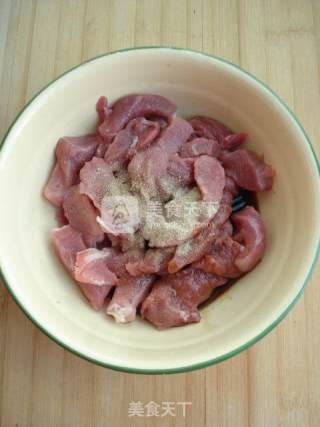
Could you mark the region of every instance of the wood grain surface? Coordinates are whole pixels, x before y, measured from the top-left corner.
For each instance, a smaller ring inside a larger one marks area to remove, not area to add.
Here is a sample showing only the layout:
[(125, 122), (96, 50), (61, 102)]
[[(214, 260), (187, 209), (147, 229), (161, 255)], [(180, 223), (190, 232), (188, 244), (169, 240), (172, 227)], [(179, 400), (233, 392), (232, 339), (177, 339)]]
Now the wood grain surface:
[[(138, 426), (309, 427), (318, 427), (320, 422), (320, 293), (318, 267), (302, 299), (281, 324), (265, 338), (247, 351), (221, 364), (207, 369), (179, 375), (143, 376), (121, 373), (95, 366), (65, 351), (40, 332), (23, 314), (0, 283), (0, 427), (89, 427)], [(221, 56), (247, 69), (278, 92), (298, 116), (310, 137), (318, 154), (320, 150), (320, 109), (319, 86), (320, 44), (320, 1), (297, 0), (73, 0), (0, 0), (0, 138), (22, 106), (42, 87), (64, 71), (96, 55), (122, 48), (147, 45), (166, 45), (192, 48)], [(132, 401), (151, 402), (174, 402), (177, 416), (149, 417), (127, 416)], [(177, 402), (192, 402), (184, 417)]]

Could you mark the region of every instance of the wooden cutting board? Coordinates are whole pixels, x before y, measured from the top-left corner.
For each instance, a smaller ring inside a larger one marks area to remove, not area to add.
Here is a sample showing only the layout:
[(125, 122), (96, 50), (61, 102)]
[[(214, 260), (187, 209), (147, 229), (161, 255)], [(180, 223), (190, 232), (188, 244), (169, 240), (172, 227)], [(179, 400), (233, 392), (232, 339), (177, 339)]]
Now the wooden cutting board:
[[(252, 348), (232, 359), (207, 369), (179, 375), (143, 376), (121, 373), (95, 366), (68, 353), (44, 336), (21, 312), (0, 283), (0, 427), (74, 427), (152, 426), (307, 427), (319, 427), (320, 420), (320, 292), (318, 267), (302, 299), (280, 326)], [(320, 101), (319, 97), (320, 33), (320, 1), (298, 0), (101, 0), (11, 0), (0, 0), (0, 138), (23, 105), (42, 87), (64, 71), (95, 55), (121, 48), (146, 45), (166, 45), (192, 48), (221, 56), (243, 67), (264, 81), (280, 94), (298, 116), (308, 133), (318, 154), (320, 150)], [(129, 411), (134, 411), (133, 403), (139, 401), (150, 408), (151, 400), (162, 408), (170, 401), (176, 416), (168, 414), (162, 417), (147, 416), (147, 408), (143, 416), (129, 416)], [(184, 417), (180, 402), (191, 402)]]

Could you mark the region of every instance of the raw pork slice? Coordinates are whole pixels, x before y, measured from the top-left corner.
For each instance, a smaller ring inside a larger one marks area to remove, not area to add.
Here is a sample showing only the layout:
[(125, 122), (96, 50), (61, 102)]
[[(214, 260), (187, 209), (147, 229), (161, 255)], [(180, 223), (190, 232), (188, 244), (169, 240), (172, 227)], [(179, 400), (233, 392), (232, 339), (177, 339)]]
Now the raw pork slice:
[(214, 139), (218, 141), (223, 148), (224, 138), (232, 133), (230, 129), (229, 129), (223, 124), (217, 120), (207, 117), (203, 116), (199, 116), (193, 118), (189, 121), (195, 132), (199, 137), (203, 137), (209, 139)]
[(129, 161), (129, 151), (134, 149), (138, 142), (138, 137), (127, 127), (119, 132), (109, 146), (105, 154), (105, 160), (108, 165), (114, 170), (118, 170), (126, 166)]
[[(82, 234), (68, 225), (65, 226), (52, 231), (52, 239), (57, 252), (61, 260), (73, 277), (74, 277), (77, 254), (80, 253), (86, 252), (86, 246), (82, 238)], [(102, 308), (106, 297), (113, 285), (97, 285), (90, 283), (86, 283), (76, 282), (84, 295), (88, 300), (92, 307), (97, 310)]]
[(157, 95), (130, 95), (122, 98), (115, 102), (112, 107), (112, 112), (100, 126), (99, 131), (102, 137), (107, 141), (111, 141), (114, 136), (122, 129), (123, 129), (130, 120), (139, 117), (143, 117), (147, 118), (151, 116), (158, 116), (166, 118), (167, 120), (171, 120), (172, 116), (175, 112), (177, 107), (172, 102), (161, 96)]
[(77, 253), (86, 249), (86, 246), (82, 237), (81, 233), (73, 228), (69, 225), (66, 225), (60, 228), (56, 228), (52, 230), (52, 239), (56, 250), (62, 262), (68, 270), (70, 272), (73, 274), (76, 258)]
[(120, 281), (118, 286), (116, 288), (113, 296), (107, 308), (107, 314), (114, 317), (115, 321), (119, 323), (127, 323), (135, 320), (137, 308), (142, 301), (146, 298), (154, 281), (157, 276), (151, 275), (144, 275), (136, 278), (132, 277), (128, 277)]
[(156, 122), (152, 122), (143, 118), (139, 118), (130, 121), (126, 127), (117, 134), (105, 153), (105, 161), (111, 166), (113, 170), (118, 170), (126, 166), (131, 159), (136, 153), (136, 152), (146, 148), (158, 135), (160, 131), (160, 125)]
[(69, 187), (65, 182), (65, 180), (59, 165), (57, 163), (53, 169), (44, 190), (44, 195), (48, 201), (50, 201), (54, 206), (60, 207), (63, 201), (65, 195)]
[(190, 186), (194, 181), (194, 159), (190, 158), (181, 158), (178, 154), (174, 154), (169, 158), (167, 172), (170, 177), (175, 181), (175, 187), (176, 191), (179, 187), (183, 187)]
[(117, 249), (113, 248), (106, 248), (105, 251), (109, 251), (110, 256), (106, 259), (107, 265), (110, 270), (116, 274), (119, 279), (123, 279), (129, 275), (126, 269), (126, 263), (134, 263), (139, 261), (143, 258), (144, 254), (143, 250), (139, 249), (132, 249), (125, 251), (127, 252), (122, 252)]
[(168, 270), (168, 264), (173, 255), (175, 251), (175, 247), (169, 247), (167, 248), (148, 249), (143, 259), (137, 262), (131, 262), (126, 264), (126, 268), (130, 275), (134, 276), (138, 276), (147, 273), (162, 273)]
[(157, 143), (160, 146), (165, 150), (168, 155), (171, 155), (177, 153), (182, 145), (188, 140), (193, 131), (191, 125), (185, 120), (179, 117), (174, 117), (170, 125), (162, 131), (162, 132)]
[(82, 166), (93, 157), (98, 145), (98, 141), (96, 135), (83, 135), (85, 136), (71, 137), (64, 137), (59, 140), (56, 149), (57, 162), (59, 165), (65, 180), (66, 185), (70, 186), (78, 183), (78, 173)]
[(98, 209), (100, 209), (102, 200), (106, 192), (107, 187), (113, 179), (113, 174), (111, 169), (109, 165), (102, 159), (97, 157), (93, 157), (91, 161), (87, 162), (81, 170), (80, 173), (80, 180), (81, 180), (79, 189), (80, 193), (87, 195)]
[(118, 281), (117, 276), (107, 267), (110, 249), (108, 248), (105, 250), (99, 250), (94, 248), (90, 248), (83, 251), (77, 253), (75, 266), (74, 271), (74, 276), (77, 281), (84, 283), (88, 283), (100, 286), (107, 285), (115, 285)]
[(224, 170), (219, 161), (214, 158), (205, 155), (198, 157), (195, 161), (194, 166), (194, 170), (195, 180), (201, 192), (202, 196), (202, 200), (205, 202), (215, 203), (218, 209), (218, 207), (223, 194), (223, 190), (225, 186), (225, 174)]
[(218, 157), (221, 151), (221, 147), (219, 143), (216, 139), (196, 138), (182, 145), (180, 152), (181, 157), (197, 157), (201, 155), (206, 155), (214, 157)]
[(94, 246), (98, 242), (104, 240), (104, 234), (96, 220), (97, 214), (96, 210), (86, 195), (80, 193), (78, 185), (71, 187), (66, 194), (63, 205), (65, 215), (71, 226), (80, 232), (82, 232), (84, 240), (88, 246)]
[[(137, 148), (139, 150), (146, 148), (149, 145), (156, 139), (160, 132), (161, 127), (159, 121), (147, 120), (141, 117), (128, 122), (130, 123), (126, 126), (130, 128), (134, 135), (136, 135), (138, 139)], [(130, 158), (134, 154), (134, 150), (130, 149)]]
[(96, 104), (96, 110), (98, 114), (100, 123), (101, 123), (108, 118), (107, 117), (111, 114), (112, 110), (108, 107), (108, 102), (106, 97), (105, 96), (101, 96), (98, 100)]
[(247, 138), (247, 134), (245, 133), (236, 133), (234, 134), (226, 135), (223, 141), (223, 148), (226, 150), (230, 151), (234, 150), (238, 148), (245, 142)]
[(128, 165), (128, 174), (131, 179), (132, 187), (143, 194), (147, 194), (153, 197), (158, 197), (161, 190), (160, 180), (166, 176), (168, 164), (168, 156), (164, 149), (156, 145), (136, 154)]
[(248, 206), (230, 217), (235, 227), (235, 233), (233, 238), (244, 246), (244, 250), (235, 258), (235, 266), (242, 272), (247, 272), (252, 270), (260, 261), (264, 255), (266, 244), (266, 228), (260, 214), (252, 206)]
[(228, 278), (234, 278), (238, 277), (242, 274), (239, 270), (235, 265), (235, 261), (236, 257), (240, 254), (243, 249), (242, 245), (235, 241), (229, 236), (220, 238), (218, 238), (214, 241), (210, 250), (208, 254), (204, 255), (200, 260), (192, 264), (195, 268), (199, 268), (208, 273), (215, 274)]
[(264, 162), (262, 158), (258, 156), (252, 151), (244, 149), (239, 149), (229, 153), (225, 153), (223, 156), (223, 165), (225, 169), (226, 175), (232, 178), (236, 184), (245, 189), (252, 191), (264, 191), (272, 189), (274, 174), (274, 170)]
[(177, 246), (175, 253), (168, 265), (168, 269), (169, 273), (175, 273), (182, 269), (185, 266), (193, 262), (198, 260), (207, 253), (216, 237), (220, 227), (227, 221), (232, 211), (231, 207), (227, 205), (221, 205), (218, 211), (211, 222), (193, 238)]
[(106, 299), (112, 288), (112, 285), (96, 285), (88, 283), (84, 283), (78, 282), (78, 285), (84, 295), (87, 299), (91, 306), (96, 310), (101, 310), (105, 304), (106, 300)]
[(142, 304), (141, 312), (142, 318), (147, 319), (159, 329), (165, 329), (171, 327), (200, 321), (201, 317), (197, 308), (199, 304), (208, 299), (214, 288), (225, 283), (226, 279), (192, 268), (188, 268), (178, 273), (165, 276), (157, 281), (154, 285), (152, 291)]
[(84, 281), (88, 274), (92, 274), (97, 277), (89, 280), (99, 282), (99, 280), (105, 276), (107, 281), (111, 280), (116, 284), (118, 278), (123, 278), (128, 276), (128, 273), (126, 269), (126, 263), (133, 263), (137, 262), (143, 258), (143, 251), (139, 250), (129, 250), (125, 252), (113, 247), (106, 247), (101, 250), (90, 248), (88, 250), (82, 251), (77, 258), (77, 265), (76, 267), (78, 279)]

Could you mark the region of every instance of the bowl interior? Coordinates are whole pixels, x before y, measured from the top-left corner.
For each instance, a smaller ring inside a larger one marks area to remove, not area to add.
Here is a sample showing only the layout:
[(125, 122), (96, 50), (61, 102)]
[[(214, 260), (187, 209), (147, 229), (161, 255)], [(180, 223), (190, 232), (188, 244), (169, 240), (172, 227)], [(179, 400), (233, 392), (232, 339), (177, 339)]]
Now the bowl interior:
[[(145, 49), (107, 55), (80, 66), (53, 83), (45, 90), (24, 110), (11, 130), (3, 147), (0, 164), (0, 193), (3, 201), (0, 213), (0, 257), (3, 273), (16, 299), (38, 324), (61, 343), (81, 354), (100, 363), (117, 367), (121, 369), (166, 371), (187, 368), (224, 357), (250, 342), (273, 324), (286, 310), (298, 294), (306, 280), (317, 249), (320, 229), (319, 218), (319, 179), (315, 161), (302, 130), (283, 105), (260, 83), (237, 68), (221, 61), (197, 53), (167, 49)], [(159, 332), (146, 322), (139, 320), (127, 325), (116, 324), (103, 313), (97, 313), (90, 308), (54, 254), (49, 237), (50, 230), (56, 226), (53, 208), (43, 199), (41, 192), (54, 160), (54, 150), (57, 139), (64, 135), (79, 135), (93, 130), (96, 124), (95, 102), (102, 93), (112, 101), (123, 95), (135, 92), (157, 93), (168, 97), (177, 103), (182, 116), (201, 114), (212, 116), (222, 121), (235, 130), (248, 132), (250, 137), (247, 145), (265, 156), (266, 161), (276, 169), (277, 176), (273, 192), (259, 195), (259, 206), (268, 228), (268, 245), (265, 257), (259, 266), (201, 312), (203, 319), (199, 324)]]

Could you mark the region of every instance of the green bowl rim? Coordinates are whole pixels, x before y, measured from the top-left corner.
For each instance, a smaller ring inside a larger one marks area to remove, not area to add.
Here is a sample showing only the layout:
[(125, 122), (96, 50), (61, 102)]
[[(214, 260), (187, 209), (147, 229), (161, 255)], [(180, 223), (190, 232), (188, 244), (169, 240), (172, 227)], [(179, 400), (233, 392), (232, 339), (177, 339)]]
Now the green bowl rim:
[[(273, 330), (295, 305), (301, 296), (307, 285), (310, 279), (320, 252), (320, 235), (314, 258), (302, 287), (296, 296), (277, 319), (256, 336), (237, 348), (218, 357), (203, 362), (176, 368), (162, 369), (144, 369), (120, 366), (102, 362), (77, 351), (46, 330), (46, 328), (37, 322), (17, 298), (10, 286), (1, 267), (1, 259), (0, 262), (0, 276), (5, 286), (15, 302), (26, 315), (42, 332), (56, 343), (73, 354), (97, 365), (118, 371), (137, 374), (158, 374), (181, 373), (208, 367), (226, 360), (236, 355), (245, 350), (257, 342)], [(190, 49), (167, 46), (142, 46), (117, 50), (96, 56), (77, 65), (66, 71), (50, 82), (32, 97), (17, 115), (2, 139), (0, 146), (0, 152), (6, 140), (15, 124), (22, 114), (36, 98), (50, 86), (65, 75), (82, 66), (103, 57), (136, 50), (151, 50), (155, 49), (170, 50), (186, 52), (214, 59), (230, 66), (240, 71), (259, 84), (264, 88), (278, 101), (279, 101), (299, 127), (302, 132), (313, 157), (320, 177), (320, 166), (316, 155), (308, 135), (295, 115), (283, 100), (270, 87), (250, 73), (237, 65), (221, 57)]]

